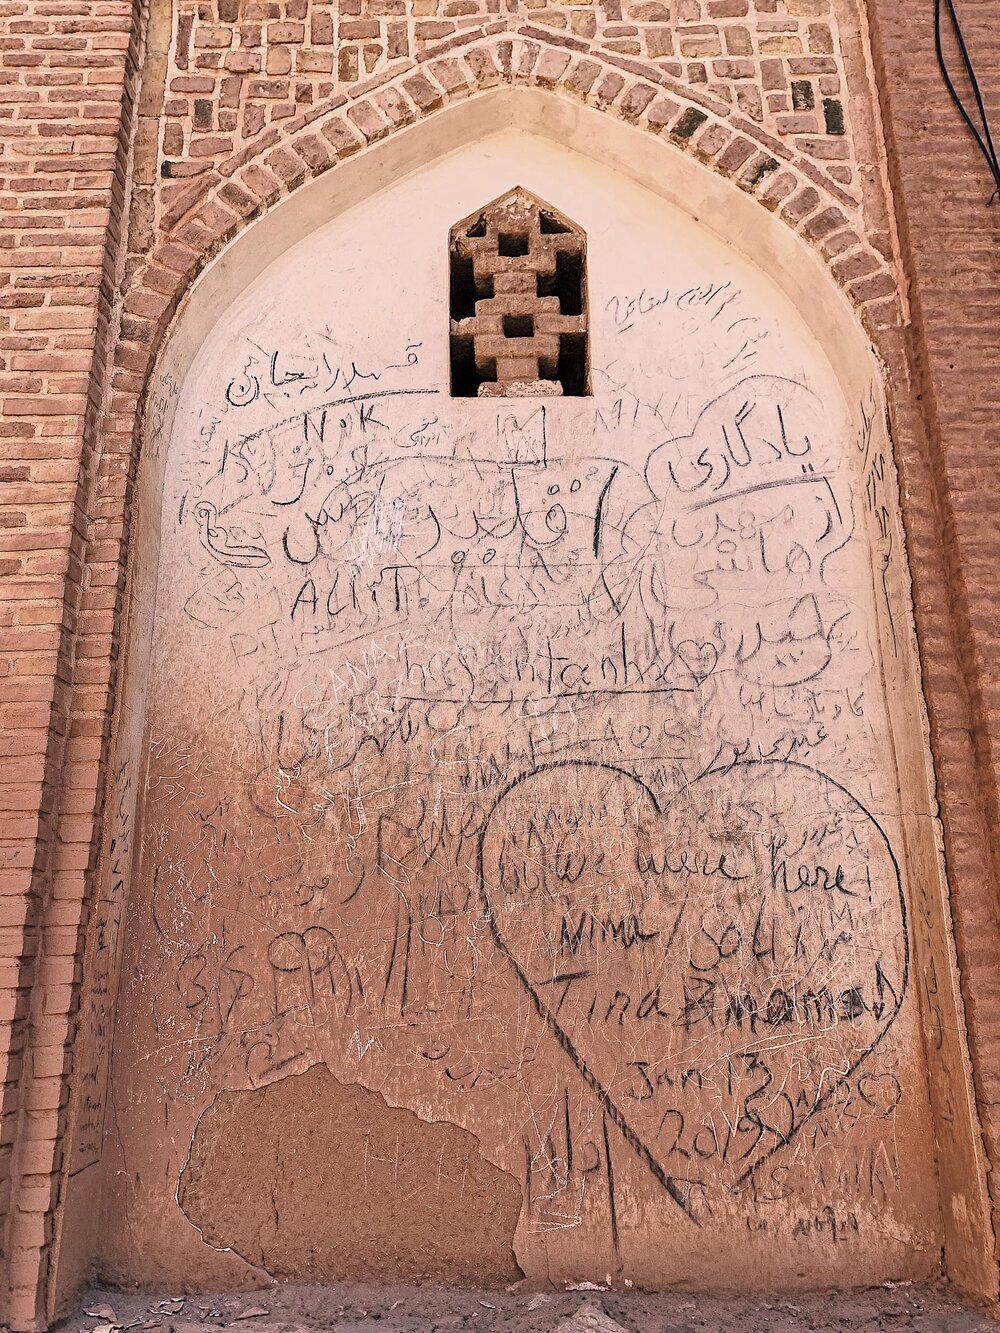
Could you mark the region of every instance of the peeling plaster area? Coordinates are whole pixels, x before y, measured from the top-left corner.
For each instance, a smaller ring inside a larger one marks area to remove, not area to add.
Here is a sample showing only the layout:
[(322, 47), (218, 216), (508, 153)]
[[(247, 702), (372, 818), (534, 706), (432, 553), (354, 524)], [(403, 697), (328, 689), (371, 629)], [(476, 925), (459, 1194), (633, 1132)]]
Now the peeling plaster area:
[(511, 1247), (522, 1200), (518, 1183), (483, 1159), (474, 1136), (454, 1125), (424, 1122), (410, 1111), (389, 1107), (379, 1094), (341, 1083), (324, 1067), (318, 1064), (303, 1074), (286, 1077), (258, 1090), (220, 1093), (199, 1121), (178, 1191), (181, 1208), (211, 1246), (232, 1250), (274, 1278), (303, 1281), (372, 1277), (388, 1271), (404, 1279), (425, 1278), (463, 1283), (508, 1283), (522, 1276)]

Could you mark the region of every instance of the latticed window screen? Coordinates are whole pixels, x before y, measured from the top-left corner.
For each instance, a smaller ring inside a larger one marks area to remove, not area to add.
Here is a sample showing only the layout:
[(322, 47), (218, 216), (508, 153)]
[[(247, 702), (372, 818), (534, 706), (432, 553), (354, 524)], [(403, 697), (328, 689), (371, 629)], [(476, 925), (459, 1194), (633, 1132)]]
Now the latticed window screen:
[(514, 189), (452, 229), (450, 240), (451, 290), (451, 383), (453, 396), (581, 396), (589, 394), (589, 360), (585, 233), (525, 190)]

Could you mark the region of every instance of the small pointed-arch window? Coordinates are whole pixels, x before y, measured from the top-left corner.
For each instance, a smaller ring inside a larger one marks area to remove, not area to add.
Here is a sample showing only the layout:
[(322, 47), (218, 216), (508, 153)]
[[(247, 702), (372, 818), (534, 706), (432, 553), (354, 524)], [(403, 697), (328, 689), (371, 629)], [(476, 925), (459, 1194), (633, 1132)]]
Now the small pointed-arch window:
[(589, 352), (585, 232), (552, 208), (521, 188), (514, 189), (452, 228), (450, 235), (450, 307), (451, 390), (453, 397), (584, 396), (589, 394)]

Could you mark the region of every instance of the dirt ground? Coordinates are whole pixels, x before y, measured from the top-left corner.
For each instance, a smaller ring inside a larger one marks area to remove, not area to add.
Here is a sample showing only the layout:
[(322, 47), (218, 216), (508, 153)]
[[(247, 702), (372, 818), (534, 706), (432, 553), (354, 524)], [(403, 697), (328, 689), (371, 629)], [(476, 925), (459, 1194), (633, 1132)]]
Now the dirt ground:
[(78, 1311), (59, 1326), (66, 1333), (204, 1333), (214, 1329), (230, 1329), (237, 1333), (292, 1333), (320, 1328), (345, 1333), (563, 1333), (795, 1333), (805, 1330), (850, 1330), (854, 1333), (871, 1333), (875, 1330), (915, 1330), (919, 1333), (998, 1333), (1000, 1323), (965, 1303), (945, 1287), (902, 1284), (847, 1293), (818, 1293), (804, 1296), (736, 1298), (685, 1293), (651, 1294), (633, 1290), (455, 1290), (432, 1286), (383, 1286), (344, 1284), (326, 1287), (286, 1285), (259, 1292), (176, 1297), (93, 1289), (81, 1300)]

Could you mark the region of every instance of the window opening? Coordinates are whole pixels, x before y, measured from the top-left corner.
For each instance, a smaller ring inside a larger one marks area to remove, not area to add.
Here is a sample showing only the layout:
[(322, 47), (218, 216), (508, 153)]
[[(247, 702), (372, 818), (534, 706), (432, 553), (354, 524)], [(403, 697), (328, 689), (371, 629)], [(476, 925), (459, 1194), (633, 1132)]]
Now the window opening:
[(583, 231), (526, 191), (518, 187), (452, 229), (450, 240), (450, 335), (452, 396), (585, 396), (589, 394), (589, 339), (586, 272), (586, 238)]

